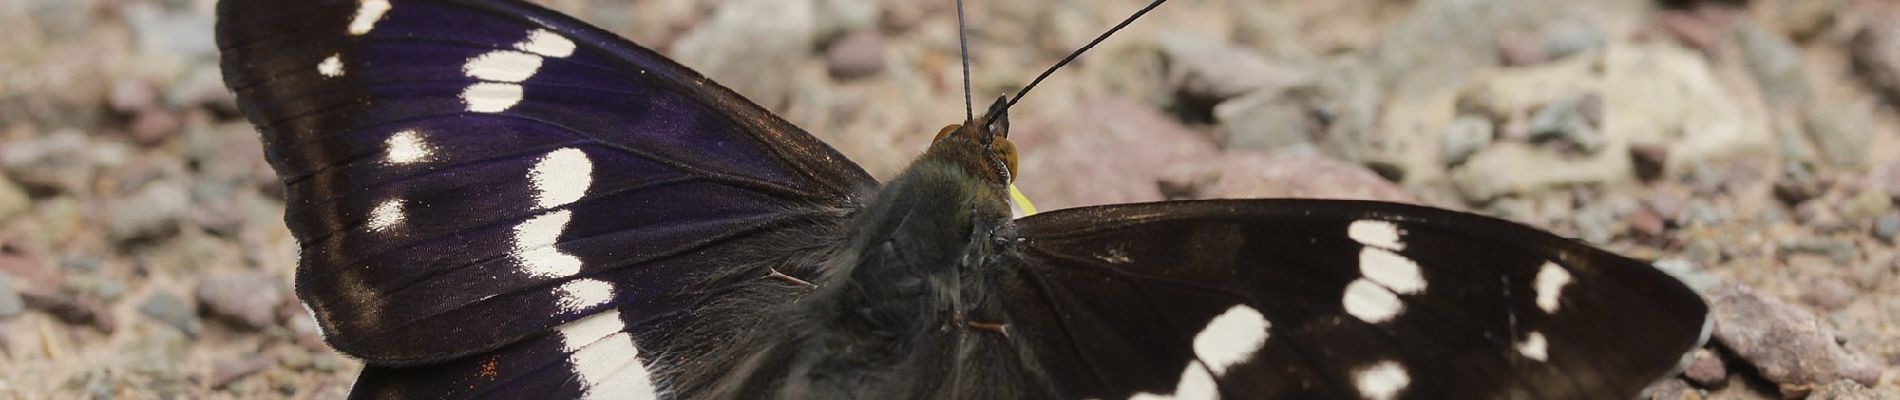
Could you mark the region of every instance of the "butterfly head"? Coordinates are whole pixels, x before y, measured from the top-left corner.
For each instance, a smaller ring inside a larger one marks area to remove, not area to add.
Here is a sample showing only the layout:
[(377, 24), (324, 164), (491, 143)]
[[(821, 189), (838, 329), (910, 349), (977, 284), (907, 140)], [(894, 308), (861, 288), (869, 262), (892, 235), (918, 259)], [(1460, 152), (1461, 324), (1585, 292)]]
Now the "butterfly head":
[(1014, 145), (1008, 140), (1009, 124), (1007, 112), (1008, 104), (1007, 97), (999, 97), (982, 117), (960, 124), (951, 124), (940, 130), (925, 156), (947, 160), (964, 166), (989, 182), (1002, 187), (1012, 183), (1017, 173), (1017, 154)]

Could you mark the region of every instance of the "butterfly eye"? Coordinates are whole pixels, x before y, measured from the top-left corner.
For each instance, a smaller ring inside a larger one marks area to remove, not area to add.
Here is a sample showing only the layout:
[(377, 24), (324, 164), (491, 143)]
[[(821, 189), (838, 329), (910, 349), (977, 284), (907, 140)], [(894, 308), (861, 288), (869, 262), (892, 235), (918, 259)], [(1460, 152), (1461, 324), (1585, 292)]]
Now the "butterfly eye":
[(992, 149), (997, 155), (1004, 162), (1007, 169), (1009, 179), (1012, 183), (1017, 174), (1017, 154), (1014, 145), (1006, 139), (998, 138), (992, 144)]
[(932, 140), (933, 143), (939, 141), (940, 141), (953, 132), (954, 132), (962, 127), (958, 124), (950, 124), (941, 129)]

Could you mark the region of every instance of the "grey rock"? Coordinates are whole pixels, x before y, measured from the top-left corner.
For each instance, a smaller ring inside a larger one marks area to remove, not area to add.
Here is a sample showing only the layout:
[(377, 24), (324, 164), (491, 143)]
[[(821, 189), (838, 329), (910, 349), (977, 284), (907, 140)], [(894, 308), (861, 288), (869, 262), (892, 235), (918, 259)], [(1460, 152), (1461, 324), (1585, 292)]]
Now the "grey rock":
[(65, 281), (63, 287), (66, 291), (108, 303), (114, 302), (124, 295), (127, 288), (125, 282), (116, 278), (107, 276), (88, 276), (69, 276)]
[(1864, 78), (1891, 99), (1900, 100), (1900, 19), (1893, 18), (1891, 14), (1883, 14), (1875, 13), (1876, 18), (1868, 18), (1867, 23), (1852, 39), (1850, 45), (1850, 53), (1856, 68)]
[(0, 222), (4, 222), (15, 216), (25, 213), (31, 206), (31, 200), (25, 190), (0, 173)]
[(1860, 258), (1859, 248), (1851, 241), (1824, 237), (1822, 238), (1788, 238), (1777, 242), (1777, 250), (1783, 253), (1794, 254), (1814, 254), (1828, 257), (1829, 261), (1840, 266), (1848, 266)]
[(1684, 259), (1662, 259), (1652, 264), (1655, 268), (1676, 278), (1692, 289), (1700, 293), (1705, 293), (1723, 282), (1720, 278), (1709, 275), (1693, 261)]
[(1719, 262), (1724, 259), (1721, 244), (1715, 240), (1707, 238), (1699, 238), (1690, 241), (1684, 246), (1683, 255), (1693, 262), (1704, 264)]
[(1594, 206), (1587, 206), (1577, 210), (1571, 219), (1578, 232), (1580, 239), (1593, 244), (1601, 245), (1608, 244), (1621, 229), (1622, 223), (1610, 207)]
[(1749, 288), (1736, 284), (1717, 285), (1709, 294), (1716, 323), (1714, 336), (1720, 343), (1758, 371), (1762, 377), (1787, 389), (1824, 384), (1841, 379), (1850, 379), (1865, 385), (1874, 384), (1881, 372), (1878, 366), (1842, 347), (1836, 340), (1832, 329), (1806, 310), (1769, 297), (1759, 295)]
[(1493, 123), (1489, 119), (1479, 116), (1469, 114), (1458, 117), (1449, 125), (1445, 127), (1440, 142), (1441, 158), (1446, 165), (1453, 166), (1461, 164), (1468, 160), (1471, 156), (1490, 144), (1494, 139), (1495, 135)]
[(1705, 388), (1713, 388), (1723, 386), (1727, 377), (1727, 368), (1723, 360), (1715, 352), (1705, 348), (1699, 348), (1694, 351), (1692, 361), (1683, 371), (1683, 376), (1696, 385)]
[(1221, 103), (1213, 108), (1214, 118), (1218, 124), (1217, 133), (1223, 148), (1272, 150), (1308, 144), (1312, 142), (1320, 127), (1313, 117), (1314, 109), (1302, 100), (1281, 92), (1261, 91)]
[(217, 49), (213, 28), (217, 25), (209, 13), (167, 9), (151, 3), (129, 3), (123, 10), (124, 21), (132, 30), (141, 51), (148, 55), (160, 55), (185, 59), (208, 59), (215, 57)]
[(196, 337), (202, 330), (202, 324), (185, 300), (168, 292), (158, 291), (149, 296), (139, 305), (138, 309), (141, 314), (154, 319), (187, 335)]
[(885, 40), (880, 32), (874, 29), (865, 29), (848, 33), (841, 38), (834, 41), (826, 51), (825, 55), (831, 76), (841, 79), (856, 79), (872, 76), (882, 71), (886, 65), (884, 56)]
[(1276, 91), (1303, 81), (1302, 73), (1291, 68), (1274, 63), (1253, 49), (1208, 38), (1176, 34), (1162, 36), (1157, 43), (1167, 67), (1168, 79), (1176, 94), (1198, 102), (1217, 103), (1258, 91)]
[(87, 162), (87, 151), (91, 145), (84, 133), (73, 129), (61, 129), (43, 137), (10, 143), (0, 147), (0, 167), (7, 175), (28, 189), (59, 193), (88, 193), (93, 173), (92, 164)]
[(859, 0), (815, 0), (812, 4), (818, 38), (829, 38), (838, 36), (847, 32), (870, 29), (876, 26), (882, 13), (883, 2)]
[(1743, 24), (1736, 34), (1748, 69), (1769, 103), (1776, 108), (1785, 109), (1806, 104), (1810, 99), (1812, 90), (1806, 77), (1800, 52), (1793, 43), (1781, 36), (1753, 24)]
[(275, 310), (284, 297), (275, 277), (259, 272), (243, 272), (211, 277), (200, 282), (196, 291), (196, 298), (205, 311), (212, 315), (234, 323), (243, 328), (259, 330), (275, 326)]
[(1601, 121), (1602, 97), (1592, 94), (1561, 97), (1536, 112), (1529, 122), (1528, 132), (1532, 141), (1561, 141), (1586, 154), (1594, 154), (1606, 149), (1607, 140), (1598, 127)]
[(1874, 237), (1885, 243), (1890, 245), (1895, 244), (1896, 237), (1900, 237), (1900, 213), (1886, 213), (1874, 221), (1872, 232)]
[(13, 287), (14, 283), (11, 275), (4, 272), (0, 272), (0, 319), (9, 318), (18, 315), (24, 311), (25, 305), (23, 300), (17, 291)]
[(164, 238), (176, 232), (182, 221), (190, 215), (191, 199), (188, 189), (173, 181), (162, 180), (150, 183), (127, 197), (111, 200), (106, 215), (107, 236), (117, 242)]
[(1541, 47), (1546, 58), (1552, 60), (1565, 58), (1589, 50), (1600, 48), (1607, 44), (1607, 36), (1599, 27), (1587, 21), (1579, 20), (1568, 20), (1561, 23), (1554, 24), (1544, 32), (1544, 41)]
[(181, 110), (197, 107), (207, 107), (227, 113), (233, 113), (237, 111), (234, 94), (224, 86), (221, 71), (216, 63), (206, 63), (196, 64), (184, 77), (173, 82), (166, 88), (165, 101), (174, 108)]

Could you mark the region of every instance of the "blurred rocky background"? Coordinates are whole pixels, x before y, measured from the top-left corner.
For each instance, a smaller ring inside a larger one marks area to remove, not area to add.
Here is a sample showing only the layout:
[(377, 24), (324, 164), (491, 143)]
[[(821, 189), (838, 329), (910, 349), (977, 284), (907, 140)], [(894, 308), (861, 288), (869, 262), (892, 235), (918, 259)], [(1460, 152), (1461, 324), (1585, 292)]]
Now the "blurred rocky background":
[[(1044, 83), (1012, 112), (1022, 166), (1020, 187), (1044, 209), (1103, 203), (1214, 197), (1343, 197), (1415, 202), (1515, 219), (1651, 261), (1704, 291), (1719, 317), (1714, 340), (1681, 376), (1655, 386), (1654, 398), (1900, 399), (1900, 208), (1900, 3), (1878, 0), (1653, 1), (1649, 0), (1174, 0)], [(217, 69), (211, 0), (0, 0), (0, 398), (340, 398), (361, 366), (326, 349), (290, 292), (296, 247), (282, 224), (281, 186), (263, 160), (256, 132), (237, 115)], [(878, 175), (887, 178), (920, 152), (938, 128), (964, 115), (952, 0), (549, 0), (544, 3), (661, 50), (805, 127)], [(1144, 4), (1141, 0), (969, 1), (976, 99), (1011, 93), (1051, 63)]]

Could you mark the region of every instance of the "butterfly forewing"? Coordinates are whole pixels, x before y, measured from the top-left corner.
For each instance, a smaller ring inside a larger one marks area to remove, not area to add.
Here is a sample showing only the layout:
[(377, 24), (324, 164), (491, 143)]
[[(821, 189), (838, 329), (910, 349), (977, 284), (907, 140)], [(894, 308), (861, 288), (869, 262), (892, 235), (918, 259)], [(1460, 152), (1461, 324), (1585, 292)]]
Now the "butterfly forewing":
[(611, 308), (620, 310), (632, 333), (677, 314), (693, 300), (678, 293), (705, 269), (738, 263), (720, 249), (849, 205), (876, 182), (829, 147), (731, 92), (645, 49), (551, 11), (512, 1), (361, 1), (225, 1), (220, 3), (218, 33), (226, 77), (247, 117), (259, 126), (270, 160), (287, 186), (287, 223), (301, 244), (298, 290), (338, 349), (380, 365), (426, 362), (489, 350)]
[(1236, 398), (1628, 398), (1676, 368), (1683, 354), (1706, 339), (1706, 306), (1690, 289), (1645, 264), (1510, 222), (1428, 208), (1375, 202), (1304, 200), (1243, 200), (1122, 205), (1057, 211), (1019, 220), (1022, 238), (1019, 262), (1026, 283), (1011, 291), (1013, 317), (1048, 367), (1080, 397), (1121, 398), (1146, 394), (1196, 398), (1217, 393)]

